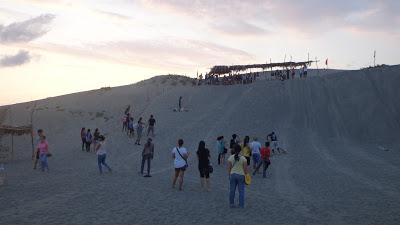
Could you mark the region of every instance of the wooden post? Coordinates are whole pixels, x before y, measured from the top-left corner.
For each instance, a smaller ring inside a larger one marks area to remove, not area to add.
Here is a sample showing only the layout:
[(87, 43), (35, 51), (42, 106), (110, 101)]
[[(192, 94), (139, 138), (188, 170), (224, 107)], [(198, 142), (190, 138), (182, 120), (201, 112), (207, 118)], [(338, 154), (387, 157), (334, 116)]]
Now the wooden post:
[(317, 74), (319, 75), (318, 63), (317, 58), (316, 56), (315, 59), (317, 70)]
[(31, 133), (31, 137), (32, 153), (32, 160), (34, 160), (34, 154), (35, 150), (33, 149), (35, 148), (34, 144), (34, 140), (33, 133), (34, 132), (33, 119), (34, 112), (36, 108), (36, 102), (35, 102), (33, 107), (31, 111), (30, 117)]
[(14, 137), (13, 139), (14, 135), (12, 133), (11, 136), (11, 160), (14, 160)]

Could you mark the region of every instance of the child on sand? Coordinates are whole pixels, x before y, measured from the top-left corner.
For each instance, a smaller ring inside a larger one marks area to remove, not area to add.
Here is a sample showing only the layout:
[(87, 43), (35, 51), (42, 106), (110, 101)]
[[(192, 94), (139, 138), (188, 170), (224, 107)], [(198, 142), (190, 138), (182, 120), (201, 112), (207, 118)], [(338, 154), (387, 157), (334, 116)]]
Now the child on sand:
[(174, 163), (175, 173), (173, 179), (172, 188), (175, 188), (176, 182), (179, 177), (179, 190), (182, 191), (183, 189), (183, 183), (184, 173), (186, 169), (188, 166), (187, 160), (189, 156), (189, 154), (186, 148), (184, 147), (183, 146), (183, 142), (184, 143), (182, 139), (178, 139), (178, 146), (173, 148), (172, 153), (172, 158), (174, 159)]
[(102, 135), (100, 135), (99, 139), (99, 143), (96, 148), (96, 153), (98, 161), (98, 165), (100, 174), (102, 174), (103, 173), (102, 168), (102, 166), (104, 166), (110, 171), (108, 172), (112, 172), (112, 170), (108, 165), (106, 162), (106, 156), (107, 152), (105, 146), (105, 137)]
[(47, 158), (49, 153), (48, 146), (48, 142), (46, 141), (46, 137), (47, 136), (43, 135), (40, 137), (40, 141), (37, 147), (37, 148), (39, 152), (39, 157), (41, 165), (41, 170), (44, 172), (46, 169), (48, 173), (49, 171), (48, 161)]
[[(34, 156), (34, 165), (33, 169), (36, 169), (37, 168), (37, 164), (39, 160), (39, 155), (40, 153), (38, 149), (36, 149)], [(44, 133), (42, 129), (38, 129), (37, 132), (38, 137), (37, 138), (37, 146), (41, 141), (42, 136), (44, 136)]]
[(265, 143), (265, 147), (261, 148), (261, 163), (259, 163), (256, 169), (253, 173), (254, 176), (258, 171), (262, 164), (263, 166), (263, 178), (266, 178), (266, 171), (270, 164), (270, 144), (271, 143), (267, 142)]

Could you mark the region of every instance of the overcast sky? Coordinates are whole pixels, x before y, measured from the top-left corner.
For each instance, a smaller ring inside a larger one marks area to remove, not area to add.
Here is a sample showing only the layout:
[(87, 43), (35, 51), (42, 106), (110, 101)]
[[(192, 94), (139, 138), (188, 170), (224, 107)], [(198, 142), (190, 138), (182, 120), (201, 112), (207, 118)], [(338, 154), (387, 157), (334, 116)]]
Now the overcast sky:
[(356, 69), (373, 64), (373, 51), (377, 50), (377, 63), (398, 64), (400, 60), (400, 0), (384, 0), (380, 1), (358, 0), (351, 1), (343, 0), (330, 1), (314, 0), (228, 0), (224, 1), (212, 0), (74, 0), (12, 0), (0, 2), (0, 105), (13, 103), (108, 86), (114, 86), (128, 84), (156, 75), (172, 73), (196, 76), (196, 72), (203, 73), (216, 64), (232, 64), (263, 63), (271, 59), (275, 62), (292, 59), (294, 61), (306, 60), (309, 52), (311, 59), (329, 60), (329, 68)]

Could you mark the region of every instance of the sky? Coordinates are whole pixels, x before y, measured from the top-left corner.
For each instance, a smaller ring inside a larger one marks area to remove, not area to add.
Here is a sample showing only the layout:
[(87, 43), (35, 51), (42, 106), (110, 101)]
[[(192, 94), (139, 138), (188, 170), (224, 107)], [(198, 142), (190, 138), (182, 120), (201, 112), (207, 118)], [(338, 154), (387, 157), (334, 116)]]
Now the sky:
[(81, 91), (129, 84), (158, 75), (171, 74), (179, 74), (195, 77), (197, 73), (206, 73), (213, 65), (224, 65), (290, 61), (300, 61), (317, 58), (321, 68), (328, 57), (329, 68), (356, 69), (372, 65), (374, 52), (376, 49), (376, 64), (400, 64), (400, 1), (396, 0), (338, 0), (334, 1), (312, 0), (189, 0), (8, 0), (0, 0), (0, 105), (12, 104)]

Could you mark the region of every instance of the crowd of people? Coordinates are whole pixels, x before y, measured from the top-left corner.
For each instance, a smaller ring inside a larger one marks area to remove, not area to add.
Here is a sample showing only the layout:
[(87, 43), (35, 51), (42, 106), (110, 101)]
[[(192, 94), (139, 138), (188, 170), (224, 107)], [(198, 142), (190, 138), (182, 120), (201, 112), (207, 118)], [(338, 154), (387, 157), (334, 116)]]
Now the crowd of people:
[[(217, 137), (216, 149), (217, 155), (217, 165), (221, 165), (227, 164), (229, 175), (229, 188), (230, 186), (229, 199), (230, 207), (236, 207), (234, 203), (235, 194), (237, 188), (239, 193), (239, 207), (244, 207), (244, 195), (245, 185), (249, 184), (251, 176), (256, 176), (262, 166), (262, 177), (266, 178), (267, 174), (267, 170), (271, 163), (270, 159), (272, 147), (272, 154), (287, 153), (284, 149), (279, 146), (277, 137), (274, 131), (267, 135), (267, 139), (263, 147), (256, 136), (250, 143), (250, 136), (245, 136), (242, 142), (237, 134), (233, 134), (229, 144), (230, 154), (227, 160), (225, 155), (229, 153), (223, 136)], [(179, 139), (176, 147), (172, 148), (172, 156), (174, 160), (174, 174), (171, 188), (175, 188), (177, 181), (179, 190), (183, 190), (183, 184), (185, 172), (189, 166), (188, 164), (189, 152), (183, 145), (184, 141)], [(214, 170), (211, 161), (211, 155), (210, 151), (206, 146), (206, 144), (203, 140), (198, 143), (198, 148), (196, 152), (197, 157), (201, 188), (210, 192), (210, 175)], [(142, 169), (143, 171), (143, 162)]]
[(219, 76), (220, 75), (205, 74), (204, 79), (202, 74), (199, 75), (198, 80), (198, 85), (226, 85), (245, 84), (249, 84), (255, 81), (259, 75), (258, 71), (253, 73), (241, 74), (234, 74), (230, 73), (229, 75)]
[[(216, 138), (216, 152), (217, 164), (220, 166), (226, 165), (229, 177), (229, 203), (232, 208), (237, 207), (234, 203), (236, 191), (238, 189), (239, 197), (239, 207), (244, 208), (244, 198), (245, 186), (251, 182), (251, 176), (255, 176), (260, 173), (264, 179), (267, 177), (267, 169), (271, 164), (270, 157), (275, 154), (286, 153), (284, 149), (279, 146), (278, 139), (275, 132), (271, 132), (267, 136), (265, 143), (262, 145), (257, 137), (253, 137), (251, 141), (249, 136), (244, 136), (242, 141), (237, 134), (233, 134), (228, 147), (223, 135)], [(103, 166), (110, 172), (113, 171), (106, 161), (107, 151), (105, 138), (96, 127), (92, 136), (91, 130), (83, 127), (80, 134), (82, 143), (81, 150), (88, 152), (95, 152), (97, 156), (97, 161), (99, 173), (103, 175)], [(172, 188), (176, 188), (177, 182), (179, 191), (183, 189), (185, 171), (189, 168), (188, 160), (190, 155), (189, 151), (184, 145), (183, 139), (179, 139), (176, 146), (173, 148), (171, 153), (173, 161), (174, 173), (172, 181)], [(207, 147), (205, 141), (201, 140), (198, 145), (196, 153), (197, 158), (201, 189), (207, 191), (211, 191), (210, 182), (210, 175), (214, 170), (211, 160), (212, 153)], [(42, 171), (49, 171), (48, 161), (47, 158), (52, 155), (49, 151), (49, 145), (42, 129), (37, 130), (38, 137), (34, 163), (35, 170), (39, 161)], [(148, 137), (142, 149), (140, 170), (139, 174), (145, 177), (151, 177), (151, 162), (154, 158), (155, 148), (152, 137)], [(130, 113), (126, 113), (123, 122), (123, 132), (127, 132), (128, 137), (131, 137), (130, 124), (133, 119)], [(135, 127), (137, 137), (135, 144), (140, 145), (140, 138), (144, 127), (144, 123), (140, 117)], [(156, 122), (152, 114), (148, 120), (147, 137), (151, 134), (154, 139), (154, 127)], [(147, 163), (147, 170), (144, 175), (144, 170)]]
[[(296, 70), (293, 66), (291, 69), (287, 68), (280, 70), (276, 70), (271, 73), (271, 77), (282, 81), (291, 79), (295, 79), (296, 75)], [(302, 79), (306, 78), (308, 73), (308, 69), (306, 65), (305, 65), (300, 69), (298, 70), (299, 78), (303, 78)]]
[(128, 112), (123, 116), (122, 121), (122, 131), (126, 133), (130, 139), (135, 137), (135, 129), (136, 131), (136, 139), (135, 144), (137, 145), (141, 145), (140, 142), (142, 137), (143, 131), (147, 125), (147, 136), (152, 135), (150, 136), (154, 136), (154, 132), (156, 121), (153, 115), (150, 115), (150, 117), (148, 120), (147, 124), (143, 121), (143, 117), (139, 117), (138, 121), (134, 123), (134, 119), (131, 113)]

